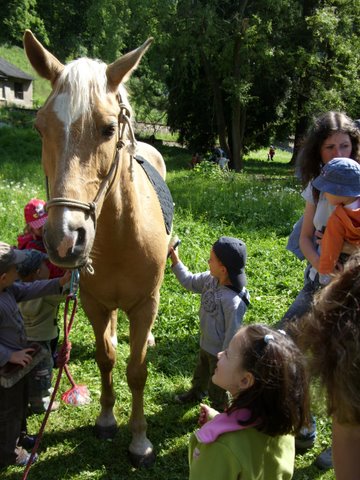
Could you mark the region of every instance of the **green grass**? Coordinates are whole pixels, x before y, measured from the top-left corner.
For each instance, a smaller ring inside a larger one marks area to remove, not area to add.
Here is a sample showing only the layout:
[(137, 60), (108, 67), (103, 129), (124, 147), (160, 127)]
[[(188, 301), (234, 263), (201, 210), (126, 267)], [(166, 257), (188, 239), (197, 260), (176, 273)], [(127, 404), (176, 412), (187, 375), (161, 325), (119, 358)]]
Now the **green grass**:
[[(126, 452), (131, 437), (127, 427), (131, 400), (125, 377), (125, 367), (129, 353), (127, 320), (120, 316), (117, 352), (118, 356), (114, 377), (117, 400), (115, 409), (120, 430), (112, 442), (104, 442), (94, 438), (93, 425), (99, 409), (100, 381), (94, 358), (94, 334), (80, 306), (70, 338), (73, 345), (70, 368), (76, 382), (88, 385), (93, 401), (84, 407), (74, 407), (62, 403), (58, 411), (51, 414), (40, 449), (40, 459), (31, 469), (29, 477), (37, 480), (132, 479), (184, 480), (188, 478), (187, 449), (189, 435), (197, 426), (198, 407), (181, 407), (173, 402), (173, 396), (189, 387), (198, 347), (198, 318), (199, 296), (184, 291), (167, 266), (165, 275), (158, 318), (154, 329), (157, 345), (148, 352), (148, 379), (145, 392), (145, 411), (148, 423), (148, 434), (157, 452), (157, 460), (153, 469), (137, 471), (130, 466)], [(175, 203), (174, 231), (181, 239), (180, 256), (193, 272), (205, 270), (211, 244), (221, 235), (238, 236), (245, 240), (248, 250), (247, 272), (251, 303), (245, 318), (246, 322), (263, 322), (272, 326), (279, 320), (301, 288), (304, 265), (285, 249), (287, 237), (303, 209), (299, 186), (288, 164), (289, 154), (278, 150), (273, 164), (266, 161), (266, 149), (246, 156), (244, 173), (222, 172), (210, 165), (202, 164), (198, 170), (189, 170), (187, 166), (192, 155), (184, 149), (162, 146), (161, 150), (167, 162), (168, 181)], [(45, 197), (44, 182), (40, 164), (41, 143), (31, 128), (1, 128), (0, 133), (2, 152), (0, 159), (0, 239), (14, 244), (23, 227), (23, 205), (33, 196)], [(296, 457), (295, 480), (333, 479), (333, 471), (322, 473), (312, 465), (313, 460), (330, 441), (330, 423), (325, 414), (321, 395), (312, 407), (318, 416), (318, 437), (314, 450)], [(16, 467), (10, 467), (0, 475), (3, 480), (21, 479), (22, 470)], [(29, 420), (29, 431), (37, 432), (42, 416), (31, 416)], [(70, 386), (63, 378), (60, 391), (64, 393)]]

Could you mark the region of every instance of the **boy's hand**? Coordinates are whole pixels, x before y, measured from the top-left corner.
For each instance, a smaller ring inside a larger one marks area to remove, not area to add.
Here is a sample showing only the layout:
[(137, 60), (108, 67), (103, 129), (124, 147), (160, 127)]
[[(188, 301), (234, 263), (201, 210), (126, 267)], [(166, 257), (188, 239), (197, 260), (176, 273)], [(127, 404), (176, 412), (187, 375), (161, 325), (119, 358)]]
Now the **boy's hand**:
[(59, 279), (59, 282), (61, 287), (64, 287), (65, 284), (70, 282), (71, 278), (71, 272), (70, 270), (66, 270), (62, 278), (61, 276)]
[(174, 266), (178, 263), (180, 262), (179, 257), (176, 250), (175, 251), (173, 247), (170, 247), (169, 251), (169, 255), (171, 259), (172, 262), (172, 266)]
[(25, 349), (13, 352), (10, 357), (9, 362), (12, 363), (20, 365), (24, 367), (28, 364), (31, 363), (32, 359), (31, 353), (35, 351), (34, 350), (33, 348), (27, 348)]
[(170, 257), (172, 261), (172, 266), (175, 266), (179, 261), (179, 257), (177, 253), (177, 249), (181, 242), (181, 241), (177, 235), (175, 235), (171, 240), (169, 245), (167, 258), (168, 257), (169, 258)]

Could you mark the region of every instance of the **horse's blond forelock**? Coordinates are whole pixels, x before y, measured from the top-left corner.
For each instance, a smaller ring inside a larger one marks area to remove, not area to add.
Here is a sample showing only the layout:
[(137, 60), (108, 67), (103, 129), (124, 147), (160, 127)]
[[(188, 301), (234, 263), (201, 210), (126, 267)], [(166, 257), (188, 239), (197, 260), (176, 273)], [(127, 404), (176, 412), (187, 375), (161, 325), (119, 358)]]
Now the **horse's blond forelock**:
[[(54, 100), (62, 93), (67, 93), (68, 103), (62, 113), (62, 120), (67, 128), (80, 117), (85, 121), (91, 119), (95, 100), (104, 101), (105, 97), (108, 92), (108, 81), (106, 73), (107, 66), (103, 61), (86, 58), (80, 58), (69, 63), (65, 66), (57, 82), (54, 90), (52, 96)], [(130, 108), (125, 87), (120, 84), (119, 91), (122, 102), (127, 104)]]
[(106, 64), (100, 61), (86, 58), (82, 58), (73, 61), (66, 65), (58, 79), (52, 96), (55, 100), (60, 93), (68, 93), (69, 105), (66, 106), (66, 118), (61, 119), (66, 123), (68, 127), (81, 116), (85, 119), (91, 117), (91, 109), (95, 98), (101, 99), (105, 96), (107, 89)]

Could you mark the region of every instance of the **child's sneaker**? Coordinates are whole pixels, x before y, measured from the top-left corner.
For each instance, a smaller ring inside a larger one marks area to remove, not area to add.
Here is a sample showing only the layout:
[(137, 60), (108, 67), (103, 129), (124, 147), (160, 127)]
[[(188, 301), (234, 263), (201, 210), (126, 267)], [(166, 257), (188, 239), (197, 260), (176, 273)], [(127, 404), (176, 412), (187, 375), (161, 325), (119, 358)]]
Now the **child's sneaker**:
[(316, 459), (314, 463), (315, 466), (322, 470), (327, 470), (333, 468), (332, 455), (332, 447), (329, 447), (320, 454)]
[[(41, 403), (36, 403), (38, 404), (32, 403), (30, 406), (30, 413), (35, 414), (41, 414), (46, 412), (49, 406), (50, 402), (50, 397), (44, 397)], [(56, 411), (58, 410), (60, 406), (60, 402), (58, 401), (54, 401), (51, 408), (51, 412)]]
[[(26, 450), (22, 447), (17, 447), (16, 449), (17, 457), (15, 463), (18, 466), (26, 466), (30, 458), (31, 454)], [(32, 463), (36, 462), (38, 458), (38, 454), (35, 454), (32, 459)]]
[(314, 445), (316, 438), (316, 422), (314, 417), (311, 417), (311, 423), (309, 427), (302, 427), (299, 434), (295, 437), (295, 446), (297, 450), (306, 450), (311, 449)]

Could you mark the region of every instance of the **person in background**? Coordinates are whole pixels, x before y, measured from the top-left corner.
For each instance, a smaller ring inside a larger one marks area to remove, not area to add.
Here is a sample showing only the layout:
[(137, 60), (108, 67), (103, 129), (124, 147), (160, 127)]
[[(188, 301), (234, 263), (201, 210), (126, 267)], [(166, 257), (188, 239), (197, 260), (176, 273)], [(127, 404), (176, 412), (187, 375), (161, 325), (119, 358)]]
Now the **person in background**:
[(228, 399), (226, 391), (211, 381), (216, 365), (218, 352), (226, 348), (235, 333), (241, 324), (249, 303), (249, 293), (245, 287), (246, 283), (245, 266), (247, 253), (245, 242), (236, 238), (222, 236), (214, 243), (210, 251), (209, 265), (210, 271), (194, 274), (190, 272), (180, 260), (176, 251), (171, 247), (170, 254), (172, 262), (172, 269), (178, 280), (183, 287), (190, 291), (201, 294), (201, 304), (199, 313), (201, 334), (199, 358), (192, 379), (192, 386), (190, 390), (176, 396), (175, 400), (182, 404), (200, 401), (207, 393), (213, 407), (219, 410), (226, 408)]
[(282, 331), (276, 331), (257, 323), (241, 327), (232, 339), (227, 349), (219, 353), (217, 366), (212, 377), (214, 384), (230, 392), (232, 398), (230, 406), (225, 413), (219, 413), (205, 405), (201, 405), (199, 421), (201, 428), (191, 435), (189, 449), (189, 480), (232, 480), (245, 479), (268, 480), (272, 479), (283, 480), (292, 479), (295, 455), (294, 436), (308, 420), (308, 384), (304, 358), (292, 339)]
[[(44, 200), (33, 198), (25, 205), (24, 210), (25, 226), (24, 233), (18, 236), (18, 249), (33, 249), (38, 250), (47, 254), (43, 239), (43, 228), (47, 220), (48, 215), (45, 209), (46, 202)], [(50, 279), (64, 276), (64, 270), (53, 264), (47, 259), (47, 265), (49, 269), (49, 277)]]
[(201, 157), (199, 153), (194, 153), (194, 154), (191, 159), (190, 166), (192, 168), (193, 168), (197, 165), (201, 163)]
[[(279, 327), (286, 330), (288, 322), (296, 321), (310, 310), (314, 294), (321, 286), (317, 269), (319, 261), (319, 247), (323, 234), (323, 230), (334, 207), (330, 205), (323, 193), (314, 188), (312, 182), (320, 174), (322, 167), (335, 157), (351, 158), (358, 162), (360, 161), (360, 131), (353, 121), (345, 113), (330, 111), (316, 118), (304, 141), (298, 157), (298, 169), (300, 177), (305, 188), (302, 195), (306, 202), (299, 241), (301, 251), (308, 262), (304, 275), (304, 286), (279, 323)], [(307, 449), (313, 447), (316, 437), (316, 426), (314, 418), (311, 429), (304, 428), (296, 440), (297, 449)], [(315, 465), (322, 469), (332, 468), (332, 460), (331, 447), (329, 447), (316, 458)], [(346, 254), (352, 253), (354, 247), (345, 243), (343, 250)]]
[(269, 149), (267, 159), (268, 157), (268, 161), (273, 161), (274, 155), (275, 157), (275, 151), (276, 153), (275, 147), (272, 145), (271, 144)]
[(308, 355), (308, 365), (311, 373), (314, 377), (319, 379), (327, 394), (327, 410), (333, 421), (332, 432), (332, 454), (336, 480), (358, 480), (360, 476), (360, 386), (359, 378), (360, 364), (360, 311), (359, 307), (360, 291), (360, 252), (351, 255), (342, 272), (336, 274), (334, 279), (315, 296), (314, 303), (311, 310), (298, 324), (296, 331), (298, 336), (297, 341), (300, 346)]

